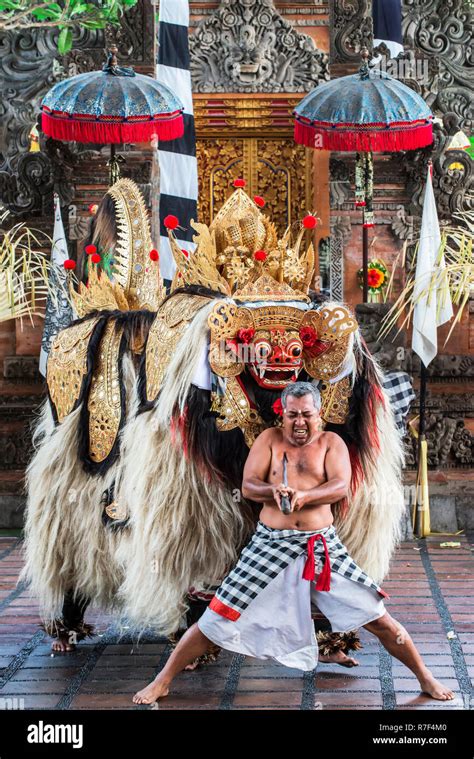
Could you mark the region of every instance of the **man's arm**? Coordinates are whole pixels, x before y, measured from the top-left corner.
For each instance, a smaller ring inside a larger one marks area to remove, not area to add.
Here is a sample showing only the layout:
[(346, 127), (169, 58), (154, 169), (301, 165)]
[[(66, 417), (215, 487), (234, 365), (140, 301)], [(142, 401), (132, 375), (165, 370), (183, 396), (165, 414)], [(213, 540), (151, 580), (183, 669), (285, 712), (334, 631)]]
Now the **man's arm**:
[(268, 429), (261, 433), (254, 442), (251, 449), (245, 465), (243, 474), (242, 493), (243, 497), (257, 502), (270, 504), (275, 503), (274, 492), (274, 487), (266, 482), (266, 478), (271, 464), (271, 441), (274, 434), (273, 429)]
[(334, 503), (346, 497), (348, 493), (351, 479), (351, 464), (348, 449), (342, 438), (335, 433), (328, 432), (328, 446), (324, 462), (327, 478), (326, 482), (312, 489), (303, 492), (302, 497), (297, 498), (296, 510), (305, 507), (317, 507), (323, 504)]

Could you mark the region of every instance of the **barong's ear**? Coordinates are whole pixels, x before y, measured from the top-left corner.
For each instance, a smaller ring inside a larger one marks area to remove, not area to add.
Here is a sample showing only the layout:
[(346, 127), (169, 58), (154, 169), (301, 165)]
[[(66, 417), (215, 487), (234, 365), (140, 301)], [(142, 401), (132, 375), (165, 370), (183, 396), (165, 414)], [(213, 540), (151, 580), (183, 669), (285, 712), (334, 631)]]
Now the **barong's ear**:
[(308, 332), (305, 347), (304, 354), (304, 366), (307, 373), (313, 378), (328, 381), (337, 377), (347, 361), (348, 355), (352, 348), (351, 336), (357, 329), (357, 322), (346, 308), (338, 304), (324, 304), (317, 310), (310, 310), (305, 313), (300, 326), (300, 333)]
[(234, 377), (240, 374), (245, 368), (245, 362), (238, 352), (238, 342), (233, 343), (240, 329), (254, 329), (254, 322), (252, 312), (247, 308), (238, 308), (234, 302), (220, 300), (215, 306), (208, 317), (208, 324), (211, 332), (209, 361), (212, 371), (220, 377)]

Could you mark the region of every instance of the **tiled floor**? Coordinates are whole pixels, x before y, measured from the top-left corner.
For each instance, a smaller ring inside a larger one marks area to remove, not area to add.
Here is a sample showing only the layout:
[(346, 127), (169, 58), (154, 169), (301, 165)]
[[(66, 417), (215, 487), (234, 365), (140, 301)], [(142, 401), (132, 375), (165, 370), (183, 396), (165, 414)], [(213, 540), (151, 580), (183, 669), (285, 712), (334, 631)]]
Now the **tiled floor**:
[[(403, 544), (395, 555), (390, 575), (382, 585), (392, 598), (386, 604), (389, 611), (407, 628), (432, 671), (456, 692), (456, 701), (448, 703), (436, 702), (421, 694), (416, 679), (404, 666), (387, 654), (374, 637), (362, 629), (363, 649), (358, 656), (360, 667), (349, 671), (336, 665), (319, 665), (316, 676), (223, 651), (216, 663), (194, 672), (185, 672), (177, 679), (169, 697), (160, 702), (160, 710), (183, 709), (227, 710), (270, 709), (312, 710), (317, 709), (433, 709), (440, 710), (473, 708), (472, 681), (474, 674), (474, 630), (473, 607), (474, 596), (473, 557), (468, 539), (462, 535), (460, 548), (441, 548), (440, 543), (454, 538), (431, 537), (424, 541)], [(147, 637), (139, 646), (126, 638), (119, 639), (112, 618), (93, 612), (86, 618), (97, 625), (99, 635), (90, 641), (81, 643), (76, 652), (52, 656), (49, 641), (38, 628), (37, 603), (23, 587), (16, 584), (21, 565), (21, 544), (15, 537), (0, 537), (0, 707), (12, 706), (29, 709), (144, 709), (131, 704), (132, 693), (149, 681), (166, 660), (170, 649), (166, 640)], [(453, 630), (456, 637), (446, 637)]]

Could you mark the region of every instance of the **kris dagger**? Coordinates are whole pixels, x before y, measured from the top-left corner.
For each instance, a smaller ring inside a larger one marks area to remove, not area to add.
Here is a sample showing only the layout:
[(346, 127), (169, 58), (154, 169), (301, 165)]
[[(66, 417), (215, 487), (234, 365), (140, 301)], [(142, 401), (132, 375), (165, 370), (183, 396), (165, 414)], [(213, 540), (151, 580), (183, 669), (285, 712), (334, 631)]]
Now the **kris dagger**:
[[(290, 500), (288, 496), (280, 496), (280, 507), (282, 512), (286, 515), (291, 513), (291, 507)], [(283, 457), (283, 484), (288, 487), (287, 466), (287, 460), (288, 462), (287, 456), (285, 451)]]

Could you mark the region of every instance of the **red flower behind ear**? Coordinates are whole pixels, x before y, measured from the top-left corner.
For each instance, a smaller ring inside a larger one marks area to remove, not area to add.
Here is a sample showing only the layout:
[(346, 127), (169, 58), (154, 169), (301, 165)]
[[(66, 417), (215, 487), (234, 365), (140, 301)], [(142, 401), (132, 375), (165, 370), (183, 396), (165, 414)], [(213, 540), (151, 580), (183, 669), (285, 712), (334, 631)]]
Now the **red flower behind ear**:
[(277, 416), (283, 416), (283, 407), (281, 399), (282, 398), (278, 398), (272, 405), (272, 409)]
[(317, 334), (314, 328), (308, 325), (301, 328), (299, 332), (301, 340), (302, 340), (304, 348), (310, 348), (314, 346), (317, 340)]
[(237, 334), (238, 341), (242, 343), (249, 344), (252, 340), (255, 334), (255, 331), (252, 327), (247, 329), (240, 329)]

